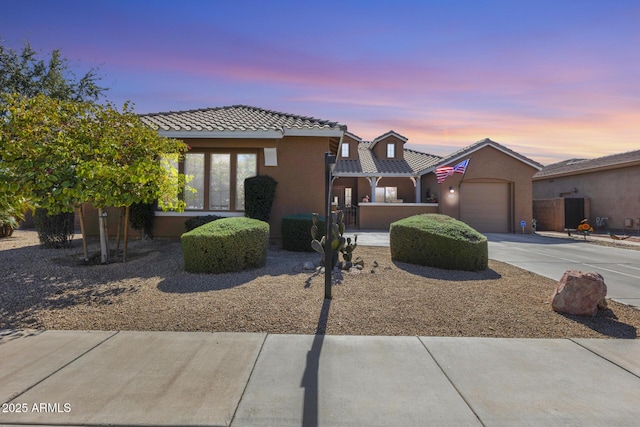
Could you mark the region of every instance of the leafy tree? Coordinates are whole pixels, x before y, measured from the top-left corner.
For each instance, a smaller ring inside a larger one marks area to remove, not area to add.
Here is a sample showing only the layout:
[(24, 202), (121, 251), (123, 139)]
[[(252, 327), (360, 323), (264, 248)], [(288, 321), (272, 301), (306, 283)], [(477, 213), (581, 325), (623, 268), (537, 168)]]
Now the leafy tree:
[[(49, 58), (41, 58), (28, 42), (25, 42), (21, 51), (17, 52), (0, 44), (0, 116), (8, 115), (7, 106), (7, 95), (16, 94), (29, 98), (42, 94), (58, 100), (71, 100), (89, 102), (95, 102), (103, 95), (106, 89), (98, 85), (99, 77), (96, 69), (91, 69), (79, 78), (73, 72), (67, 59), (63, 58), (59, 49), (53, 50)], [(20, 208), (30, 207), (30, 201), (24, 198), (25, 192), (16, 186), (14, 182), (9, 183), (10, 187), (6, 186), (6, 180), (0, 188), (0, 216), (8, 218), (5, 222), (14, 228), (24, 212), (17, 212)], [(29, 172), (32, 179), (37, 178), (38, 165), (34, 165)], [(4, 171), (2, 160), (6, 156), (4, 150), (0, 154), (0, 177)], [(65, 184), (68, 197), (73, 198), (73, 191), (69, 191), (69, 180), (62, 180)], [(61, 169), (50, 163), (49, 168), (56, 175), (60, 174)], [(58, 159), (53, 149), (48, 159)], [(47, 181), (62, 177), (49, 176)], [(59, 112), (68, 115), (69, 111)], [(44, 205), (49, 202), (45, 200)]]
[(96, 69), (91, 69), (79, 79), (72, 70), (67, 59), (62, 57), (59, 49), (53, 50), (49, 58), (39, 58), (36, 51), (25, 41), (22, 51), (17, 52), (0, 44), (0, 94), (20, 94), (27, 97), (33, 97), (39, 94), (43, 94), (55, 99), (64, 100), (87, 101), (97, 101), (107, 90), (96, 83), (100, 80)]
[[(72, 211), (81, 204), (88, 202), (101, 211), (105, 207), (128, 207), (135, 203), (150, 203), (156, 200), (162, 209), (184, 210), (184, 202), (175, 196), (185, 184), (185, 177), (170, 165), (186, 152), (187, 146), (181, 141), (162, 137), (156, 132), (143, 124), (140, 119), (126, 104), (121, 112), (109, 104), (104, 106), (88, 102), (60, 100), (41, 95), (28, 98), (16, 95), (4, 96), (6, 112), (0, 124), (0, 151), (3, 155), (0, 171), (0, 184), (12, 191), (19, 191), (33, 200), (36, 207), (45, 208), (52, 214)], [(102, 235), (103, 262), (107, 261), (107, 252)]]

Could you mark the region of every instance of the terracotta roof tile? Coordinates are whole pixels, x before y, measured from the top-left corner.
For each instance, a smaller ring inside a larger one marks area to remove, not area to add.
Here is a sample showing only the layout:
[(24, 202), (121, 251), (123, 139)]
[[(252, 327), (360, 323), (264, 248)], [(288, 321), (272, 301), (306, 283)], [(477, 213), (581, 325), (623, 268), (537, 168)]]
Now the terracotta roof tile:
[(208, 131), (212, 132), (219, 131), (283, 131), (287, 129), (312, 130), (333, 129), (346, 130), (346, 126), (331, 121), (279, 112), (243, 105), (230, 106), (193, 110), (144, 114), (140, 115), (142, 121), (149, 126), (159, 131)]
[(387, 175), (416, 176), (422, 171), (439, 162), (441, 157), (408, 149), (403, 149), (404, 159), (379, 159), (375, 157), (371, 148), (373, 142), (364, 142), (360, 141), (358, 145), (358, 160), (348, 160), (340, 159), (336, 165), (335, 174), (343, 176), (354, 175), (366, 176)]

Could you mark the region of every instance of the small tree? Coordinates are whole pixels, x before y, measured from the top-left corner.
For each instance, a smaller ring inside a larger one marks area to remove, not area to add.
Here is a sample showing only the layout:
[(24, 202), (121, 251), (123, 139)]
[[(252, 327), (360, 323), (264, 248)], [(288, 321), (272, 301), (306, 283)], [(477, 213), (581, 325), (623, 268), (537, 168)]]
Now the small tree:
[[(12, 94), (18, 95), (28, 98), (44, 95), (57, 100), (68, 100), (88, 102), (95, 102), (103, 95), (106, 89), (98, 85), (99, 78), (96, 69), (91, 69), (80, 77), (73, 72), (67, 59), (62, 57), (60, 49), (53, 50), (49, 57), (42, 57), (33, 49), (29, 43), (25, 42), (21, 51), (17, 52), (0, 44), (0, 116), (8, 114), (5, 96)], [(2, 159), (5, 155), (4, 151), (0, 153), (0, 200), (0, 217), (5, 218), (5, 222), (15, 228), (17, 222), (25, 212), (19, 209), (26, 209), (30, 201), (25, 199), (26, 192), (12, 181), (8, 182), (2, 178), (5, 172), (2, 166)], [(51, 221), (43, 220), (38, 228), (40, 232), (57, 234), (57, 230), (42, 229)], [(51, 153), (50, 159), (55, 159), (55, 153)], [(51, 169), (54, 170), (55, 164), (51, 164)], [(46, 216), (48, 212), (45, 208), (44, 215)]]
[[(170, 164), (186, 152), (187, 146), (180, 141), (162, 137), (142, 123), (126, 104), (121, 113), (110, 105), (104, 106), (84, 102), (56, 100), (43, 95), (27, 98), (16, 95), (4, 96), (6, 112), (0, 124), (0, 150), (3, 154), (0, 170), (0, 181), (32, 199), (37, 207), (47, 209), (49, 213), (71, 212), (83, 203), (92, 203), (99, 211), (99, 222), (103, 222), (102, 209), (111, 206), (127, 208), (135, 203), (150, 203), (157, 199), (161, 209), (184, 210), (184, 202), (175, 196), (185, 184), (185, 178)], [(102, 262), (109, 261), (105, 235), (101, 232)], [(86, 258), (86, 240), (83, 232), (83, 238)]]

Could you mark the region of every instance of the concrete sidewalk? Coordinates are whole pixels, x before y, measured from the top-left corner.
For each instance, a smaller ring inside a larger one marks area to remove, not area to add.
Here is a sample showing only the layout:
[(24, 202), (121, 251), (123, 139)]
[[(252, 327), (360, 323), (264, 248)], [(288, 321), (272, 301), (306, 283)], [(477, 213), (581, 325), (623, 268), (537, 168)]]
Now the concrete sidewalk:
[(258, 333), (205, 333), (74, 331), (0, 331), (0, 423), (4, 425), (83, 425), (346, 426), (512, 426), (517, 425), (634, 426), (640, 418), (640, 340), (543, 339), (270, 335)]

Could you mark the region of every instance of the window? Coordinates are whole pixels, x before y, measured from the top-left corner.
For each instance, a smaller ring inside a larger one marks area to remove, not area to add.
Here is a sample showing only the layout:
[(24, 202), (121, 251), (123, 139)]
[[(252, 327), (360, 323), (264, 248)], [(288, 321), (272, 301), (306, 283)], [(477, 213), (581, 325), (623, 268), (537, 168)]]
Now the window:
[(205, 157), (204, 153), (189, 153), (185, 155), (184, 166), (184, 174), (189, 180), (188, 185), (197, 191), (195, 192), (185, 192), (185, 196), (186, 209), (204, 209), (204, 193), (205, 189), (204, 170)]
[(387, 146), (387, 158), (395, 158), (395, 143), (388, 143)]
[(341, 157), (346, 158), (350, 157), (349, 156), (349, 144), (347, 143), (342, 143), (341, 148)]
[(397, 199), (397, 187), (376, 187), (376, 202), (381, 203), (394, 203)]
[(196, 191), (184, 191), (184, 198), (187, 210), (238, 211), (245, 210), (244, 189), (244, 179), (257, 175), (257, 153), (212, 153), (187, 153), (182, 168), (183, 172), (189, 179), (187, 185)]
[(236, 210), (245, 210), (244, 189), (244, 179), (251, 177), (256, 176), (257, 172), (257, 158), (256, 154), (237, 154), (236, 177), (236, 199), (235, 206)]
[(209, 210), (230, 210), (230, 178), (231, 156), (230, 154), (211, 154), (210, 173), (209, 200)]
[(348, 187), (345, 188), (344, 198), (345, 198), (344, 202), (346, 207), (350, 207), (352, 204), (352, 188)]

